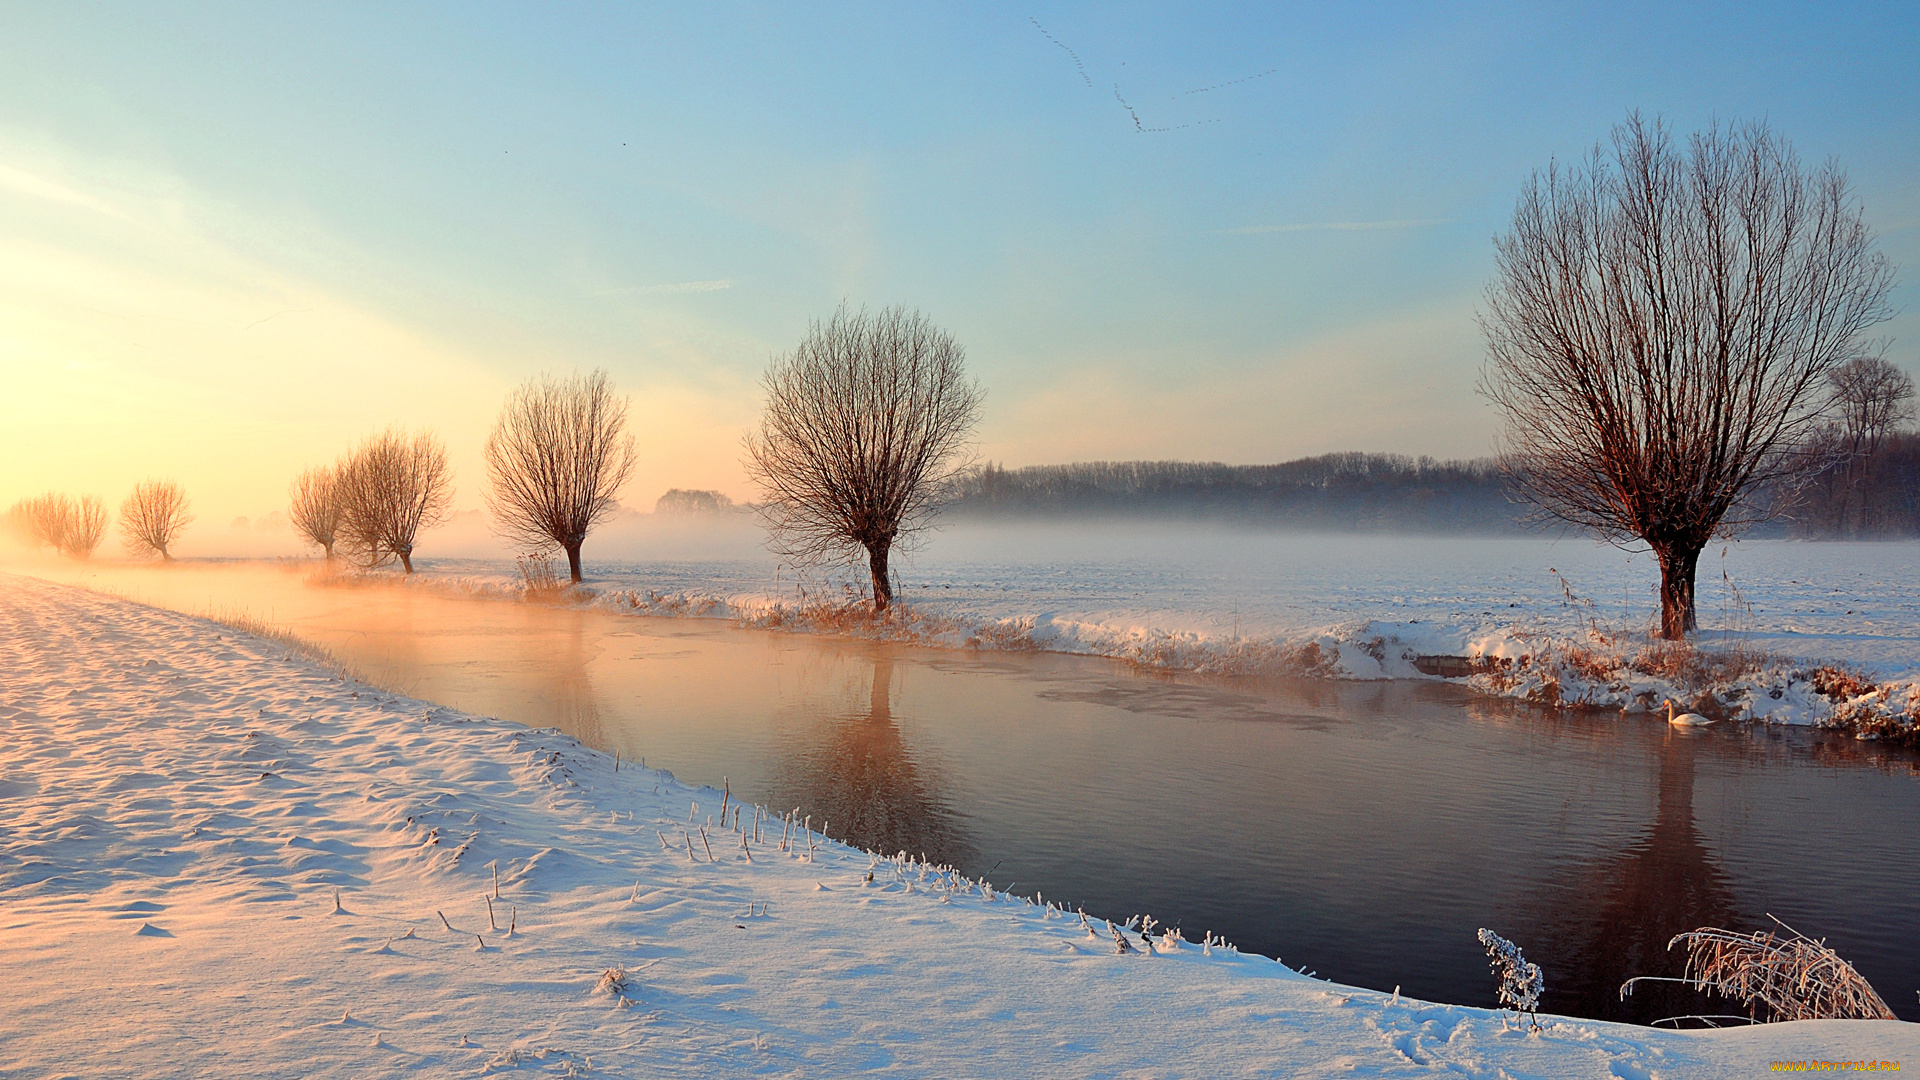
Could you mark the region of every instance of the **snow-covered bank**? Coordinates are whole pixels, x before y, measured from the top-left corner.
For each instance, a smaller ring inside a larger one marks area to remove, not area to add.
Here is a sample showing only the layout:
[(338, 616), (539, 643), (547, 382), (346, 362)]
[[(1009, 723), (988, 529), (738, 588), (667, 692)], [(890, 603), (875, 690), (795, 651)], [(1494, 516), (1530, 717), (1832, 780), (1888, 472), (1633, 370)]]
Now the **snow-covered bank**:
[[(873, 636), (947, 647), (1044, 650), (1115, 657), (1154, 667), (1216, 673), (1304, 674), (1350, 679), (1434, 677), (1423, 657), (1488, 658), (1476, 690), (1555, 704), (1656, 711), (1665, 698), (1720, 716), (1796, 724), (1837, 719), (1880, 735), (1912, 734), (1920, 676), (1920, 599), (1899, 584), (1920, 573), (1920, 543), (1828, 544), (1756, 541), (1726, 546), (1702, 562), (1699, 642), (1707, 655), (1740, 661), (1697, 663), (1647, 640), (1657, 570), (1648, 556), (1580, 540), (1366, 536), (1327, 537), (1201, 529), (1172, 532), (1118, 526), (1097, 531), (968, 526), (943, 535), (903, 570), (902, 606), (893, 618), (876, 624), (847, 614), (858, 583), (829, 576), (800, 581), (772, 562), (738, 558), (592, 566), (588, 584), (562, 599), (618, 613), (725, 618), (745, 625)], [(431, 562), (408, 584), (468, 595), (521, 598), (527, 591), (510, 563)]]
[[(473, 1075), (505, 1071), (607, 1075), (1426, 1075), (1593, 1077), (1751, 1075), (1772, 1060), (1910, 1059), (1920, 1047), (1912, 1024), (1836, 1022), (1686, 1034), (1562, 1019), (1531, 1035), (1482, 1010), (1430, 1004), (1309, 980), (1271, 961), (1187, 943), (1118, 955), (1104, 927), (980, 889), (948, 890), (933, 875), (827, 843), (810, 862), (764, 827), (760, 842), (715, 824), (709, 860), (697, 826), (718, 815), (720, 795), (592, 752), (572, 740), (373, 691), (224, 626), (19, 577), (0, 577), (0, 865), (1, 1075)], [(625, 992), (595, 992), (611, 968), (625, 969)]]

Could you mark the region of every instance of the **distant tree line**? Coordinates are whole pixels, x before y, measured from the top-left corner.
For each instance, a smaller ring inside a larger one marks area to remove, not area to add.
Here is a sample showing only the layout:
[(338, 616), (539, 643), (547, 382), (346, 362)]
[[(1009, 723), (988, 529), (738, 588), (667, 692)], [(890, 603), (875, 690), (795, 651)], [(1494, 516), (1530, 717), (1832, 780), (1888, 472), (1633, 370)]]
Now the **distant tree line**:
[(1793, 494), (1784, 511), (1788, 535), (1811, 539), (1890, 539), (1920, 536), (1920, 433), (1898, 432), (1885, 436), (1873, 451), (1858, 457), (1845, 458), (1816, 474), (1811, 482)]
[(680, 515), (717, 514), (731, 511), (734, 507), (733, 500), (722, 492), (710, 490), (673, 488), (669, 490), (656, 501), (654, 510), (655, 514)]
[(1507, 498), (1502, 474), (1491, 459), (1441, 461), (1434, 458), (1372, 453), (1335, 453), (1269, 465), (1166, 461), (1098, 462), (1008, 469), (991, 464), (964, 472), (948, 484), (948, 509), (959, 516), (1062, 516), (1206, 518), (1275, 524), (1308, 529), (1461, 533), (1510, 532), (1521, 527), (1521, 509)]
[(1824, 539), (1862, 539), (1920, 535), (1920, 436), (1899, 429), (1914, 418), (1915, 387), (1910, 376), (1881, 357), (1852, 360), (1829, 373), (1827, 420), (1816, 432), (1809, 455), (1817, 465), (1803, 483), (1787, 489), (1782, 512), (1795, 536)]

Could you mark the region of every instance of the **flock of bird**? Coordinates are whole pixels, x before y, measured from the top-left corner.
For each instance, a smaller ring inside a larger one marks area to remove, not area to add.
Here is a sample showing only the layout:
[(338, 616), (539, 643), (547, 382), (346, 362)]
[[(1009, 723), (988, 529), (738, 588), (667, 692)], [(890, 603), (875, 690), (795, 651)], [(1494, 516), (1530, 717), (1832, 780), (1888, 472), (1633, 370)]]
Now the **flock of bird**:
[[(1135, 109), (1122, 95), (1119, 84), (1115, 82), (1112, 96), (1128, 114), (1137, 133), (1154, 133), (1169, 132), (1221, 122), (1219, 118), (1162, 126), (1147, 126)], [(1088, 89), (1095, 89), (1089, 73), (1081, 59), (1074, 50), (1049, 32), (1031, 15), (1029, 20), (1044, 37), (1068, 55)], [(1280, 69), (1272, 68), (1265, 71), (1186, 91), (1182, 96), (1208, 93), (1275, 74)]]

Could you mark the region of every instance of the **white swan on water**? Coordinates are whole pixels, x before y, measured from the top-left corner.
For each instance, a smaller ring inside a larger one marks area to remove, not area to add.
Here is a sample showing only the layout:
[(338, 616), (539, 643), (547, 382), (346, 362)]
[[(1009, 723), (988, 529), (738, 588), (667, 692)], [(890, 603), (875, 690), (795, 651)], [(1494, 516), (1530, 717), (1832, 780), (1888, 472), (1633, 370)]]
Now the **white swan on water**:
[(1689, 712), (1676, 715), (1674, 711), (1675, 705), (1671, 699), (1666, 699), (1664, 703), (1668, 714), (1668, 721), (1670, 725), (1688, 727), (1711, 725), (1715, 721), (1697, 713)]

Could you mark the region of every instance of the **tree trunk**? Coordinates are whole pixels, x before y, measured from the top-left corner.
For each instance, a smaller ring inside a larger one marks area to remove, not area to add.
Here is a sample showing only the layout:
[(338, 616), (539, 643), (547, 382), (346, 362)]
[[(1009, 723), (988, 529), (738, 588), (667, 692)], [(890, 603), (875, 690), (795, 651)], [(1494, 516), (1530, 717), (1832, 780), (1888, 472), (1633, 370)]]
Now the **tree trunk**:
[(1700, 547), (1673, 546), (1654, 549), (1661, 566), (1661, 637), (1670, 640), (1682, 640), (1696, 628), (1695, 583)]
[(582, 582), (581, 563), (581, 542), (576, 542), (565, 546), (570, 572), (570, 580), (574, 583)]
[(868, 546), (875, 610), (876, 614), (887, 610), (893, 600), (893, 596), (888, 569), (889, 544), (882, 544)]
[(414, 572), (410, 559), (410, 550), (396, 552), (402, 563), (404, 568), (404, 572), (409, 575)]
[(325, 562), (332, 563), (335, 559), (335, 555), (333, 543), (329, 542), (324, 546), (325, 556)]

